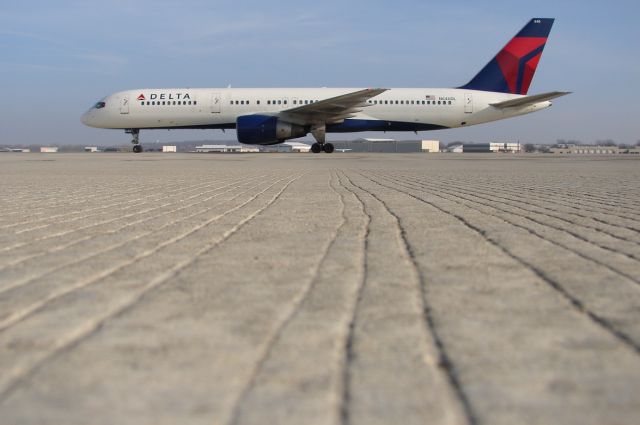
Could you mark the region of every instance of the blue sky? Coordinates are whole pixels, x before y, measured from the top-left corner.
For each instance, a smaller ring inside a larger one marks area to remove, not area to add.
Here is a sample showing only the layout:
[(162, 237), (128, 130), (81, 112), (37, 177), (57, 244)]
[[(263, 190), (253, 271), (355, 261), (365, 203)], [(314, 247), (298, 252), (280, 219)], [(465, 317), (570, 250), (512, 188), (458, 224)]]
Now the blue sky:
[[(551, 109), (523, 117), (462, 129), (420, 133), (421, 137), (452, 141), (519, 140), (523, 142), (553, 142), (559, 138), (580, 140), (586, 143), (609, 138), (629, 144), (640, 140), (640, 55), (639, 2), (633, 1), (592, 2), (588, 1), (479, 2), (389, 1), (207, 1), (121, 0), (83, 1), (35, 1), (5, 2), (0, 10), (0, 77), (3, 99), (0, 103), (0, 143), (49, 143), (112, 144), (129, 141), (122, 131), (85, 128), (78, 117), (100, 97), (119, 90), (147, 87), (354, 87), (452, 87), (466, 83), (531, 17), (555, 17), (556, 21), (529, 93), (557, 90), (574, 91), (572, 95), (557, 100)], [(234, 132), (204, 131), (142, 131), (142, 141), (232, 139)], [(387, 133), (385, 137), (416, 138), (412, 133)], [(329, 136), (334, 140), (363, 134)]]

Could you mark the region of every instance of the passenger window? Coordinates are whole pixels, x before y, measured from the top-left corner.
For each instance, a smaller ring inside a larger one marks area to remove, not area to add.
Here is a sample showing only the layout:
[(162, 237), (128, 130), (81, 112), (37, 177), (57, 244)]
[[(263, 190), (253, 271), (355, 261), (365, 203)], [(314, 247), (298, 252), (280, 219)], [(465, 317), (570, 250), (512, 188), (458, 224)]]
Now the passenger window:
[(287, 104), (287, 100), (284, 100), (283, 104), (284, 102), (285, 106)]
[(451, 101), (448, 101), (448, 104), (451, 105)]
[(267, 104), (270, 105), (271, 103), (270, 99), (269, 101), (268, 99)]
[(277, 102), (278, 105), (282, 104), (282, 102), (283, 101), (279, 100)]
[(260, 100), (258, 100), (256, 101), (257, 105), (260, 105)]

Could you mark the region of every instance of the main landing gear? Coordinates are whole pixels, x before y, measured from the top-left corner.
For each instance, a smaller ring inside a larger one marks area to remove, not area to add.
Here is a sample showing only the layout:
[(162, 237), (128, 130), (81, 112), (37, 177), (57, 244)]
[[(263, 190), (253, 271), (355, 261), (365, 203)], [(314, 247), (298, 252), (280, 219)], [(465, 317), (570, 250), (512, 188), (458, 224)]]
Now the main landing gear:
[(133, 138), (130, 142), (134, 145), (133, 148), (133, 152), (135, 153), (139, 153), (143, 151), (143, 149), (139, 141), (139, 129), (126, 129), (125, 132), (127, 134), (131, 134)]
[(326, 142), (326, 128), (324, 124), (315, 126), (311, 130), (312, 134), (316, 140), (316, 143), (313, 143), (310, 150), (314, 153), (319, 153), (323, 151), (326, 153), (330, 153), (334, 152), (334, 144)]
[(311, 151), (314, 153), (319, 153), (323, 151), (326, 153), (332, 153), (335, 149), (333, 144), (331, 143), (326, 142), (324, 143), (313, 143), (311, 147)]

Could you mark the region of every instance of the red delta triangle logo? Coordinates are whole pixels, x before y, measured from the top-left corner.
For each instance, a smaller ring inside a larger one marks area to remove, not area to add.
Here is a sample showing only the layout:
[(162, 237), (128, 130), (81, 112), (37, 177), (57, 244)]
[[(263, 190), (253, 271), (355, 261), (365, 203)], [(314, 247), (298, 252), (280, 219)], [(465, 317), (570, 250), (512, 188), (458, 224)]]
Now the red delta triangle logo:
[(137, 100), (146, 100), (145, 96), (143, 95), (145, 94), (140, 94), (137, 98)]

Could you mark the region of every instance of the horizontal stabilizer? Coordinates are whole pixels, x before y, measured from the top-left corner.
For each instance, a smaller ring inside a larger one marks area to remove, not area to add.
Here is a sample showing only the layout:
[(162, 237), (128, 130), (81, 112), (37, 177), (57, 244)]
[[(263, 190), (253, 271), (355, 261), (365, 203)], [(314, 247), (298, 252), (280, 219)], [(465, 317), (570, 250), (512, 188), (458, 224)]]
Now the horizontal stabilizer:
[(502, 108), (519, 107), (527, 106), (546, 101), (563, 96), (570, 94), (572, 92), (567, 92), (553, 91), (555, 92), (542, 93), (542, 94), (527, 96), (501, 102), (495, 103), (490, 104), (491, 106), (502, 109)]

